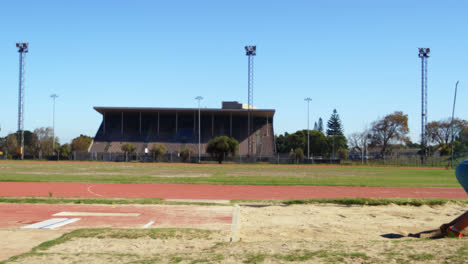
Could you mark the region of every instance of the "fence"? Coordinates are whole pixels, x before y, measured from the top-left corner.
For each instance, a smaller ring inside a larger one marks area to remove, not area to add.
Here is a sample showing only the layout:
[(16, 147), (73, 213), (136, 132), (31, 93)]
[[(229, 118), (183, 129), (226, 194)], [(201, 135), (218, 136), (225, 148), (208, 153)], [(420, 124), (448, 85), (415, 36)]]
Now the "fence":
[[(451, 167), (451, 156), (439, 156), (427, 157), (423, 162), (420, 156), (415, 155), (409, 156), (398, 155), (379, 157), (365, 157), (365, 159), (344, 159), (318, 156), (311, 156), (310, 159), (296, 160), (288, 154), (277, 154), (274, 156), (260, 156), (252, 157), (239, 155), (233, 156), (228, 156), (223, 159), (223, 162), (236, 163), (260, 163), (283, 164), (340, 164), (345, 165), (370, 166), (427, 167)], [(163, 154), (158, 160), (152, 153), (127, 153), (117, 152), (113, 153), (105, 152), (71, 152), (69, 159), (79, 161), (111, 161), (120, 162), (124, 161), (153, 162), (171, 162), (180, 163), (178, 162), (194, 163), (198, 163), (198, 156), (195, 152), (184, 158), (180, 153), (176, 152)], [(455, 166), (460, 162), (468, 158), (468, 153), (463, 153), (454, 157), (453, 166)], [(218, 162), (209, 155), (203, 153), (200, 157), (200, 162)]]

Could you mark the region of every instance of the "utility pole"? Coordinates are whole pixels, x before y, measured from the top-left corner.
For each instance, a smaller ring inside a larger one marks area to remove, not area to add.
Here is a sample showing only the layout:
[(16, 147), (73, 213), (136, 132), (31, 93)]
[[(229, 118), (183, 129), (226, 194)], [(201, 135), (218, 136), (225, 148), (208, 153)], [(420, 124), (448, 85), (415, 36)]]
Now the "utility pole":
[(198, 100), (198, 161), (200, 164), (201, 158), (201, 125), (200, 127), (201, 123), (200, 106), (200, 101), (204, 98), (200, 96), (198, 96), (194, 99)]
[(18, 144), (17, 155), (18, 153), (23, 161), (24, 157), (24, 101), (25, 79), (25, 53), (28, 53), (28, 49), (29, 43), (20, 42), (15, 44), (18, 49), (19, 55), (19, 86), (18, 109), (18, 130), (17, 132)]
[(55, 103), (56, 99), (58, 96), (57, 94), (53, 94), (50, 96), (53, 100), (53, 143), (52, 148), (53, 152), (53, 156), (55, 156)]
[(303, 100), (307, 101), (307, 156), (308, 162), (310, 159), (310, 154), (309, 133), (309, 105), (312, 100), (310, 97), (308, 97)]

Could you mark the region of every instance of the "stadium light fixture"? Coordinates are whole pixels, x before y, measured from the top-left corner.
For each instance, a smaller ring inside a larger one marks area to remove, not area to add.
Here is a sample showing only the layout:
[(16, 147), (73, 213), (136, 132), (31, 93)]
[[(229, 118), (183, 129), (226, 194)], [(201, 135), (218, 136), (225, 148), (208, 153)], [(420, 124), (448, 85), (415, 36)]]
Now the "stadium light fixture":
[(200, 101), (204, 98), (200, 96), (198, 96), (194, 99), (198, 100), (198, 161), (200, 164), (201, 158), (201, 122), (200, 115)]

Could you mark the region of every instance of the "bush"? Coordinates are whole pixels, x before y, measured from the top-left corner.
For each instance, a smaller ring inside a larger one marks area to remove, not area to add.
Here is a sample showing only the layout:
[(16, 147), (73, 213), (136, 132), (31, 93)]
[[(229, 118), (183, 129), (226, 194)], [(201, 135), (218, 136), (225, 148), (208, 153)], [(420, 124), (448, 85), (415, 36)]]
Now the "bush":
[(237, 140), (231, 137), (223, 136), (219, 137), (217, 137), (212, 139), (208, 142), (206, 152), (210, 154), (213, 159), (218, 161), (220, 165), (224, 159), (230, 154), (233, 156), (235, 156), (237, 152), (239, 144)]
[(179, 151), (180, 155), (180, 156), (184, 162), (188, 161), (190, 158), (195, 152), (192, 148), (184, 148)]
[(153, 145), (153, 146), (150, 151), (152, 154), (155, 160), (156, 161), (160, 161), (165, 153), (166, 153), (166, 148), (165, 146), (161, 144), (162, 145)]

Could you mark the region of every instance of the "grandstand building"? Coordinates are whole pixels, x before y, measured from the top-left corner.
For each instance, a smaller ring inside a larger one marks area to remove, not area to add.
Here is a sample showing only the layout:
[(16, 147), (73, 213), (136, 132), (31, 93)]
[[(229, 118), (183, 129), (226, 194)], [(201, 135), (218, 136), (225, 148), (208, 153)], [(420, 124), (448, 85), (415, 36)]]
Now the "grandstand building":
[[(164, 144), (169, 152), (177, 152), (183, 148), (192, 148), (196, 153), (198, 149), (198, 123), (198, 108), (153, 108), (121, 107), (93, 107), (96, 111), (102, 114), (103, 119), (94, 139), (90, 152), (112, 153), (121, 152), (121, 146), (129, 142), (135, 145), (137, 153), (145, 153), (145, 149), (150, 150), (154, 144)], [(237, 102), (222, 102), (222, 109), (210, 108), (200, 108), (201, 153), (206, 154), (206, 145), (209, 140), (218, 136), (230, 136), (239, 141), (239, 155), (248, 155), (248, 106)], [(254, 156), (272, 156), (275, 152), (273, 121), (275, 110), (271, 109), (261, 109), (253, 108), (252, 112), (253, 127), (251, 135)]]

